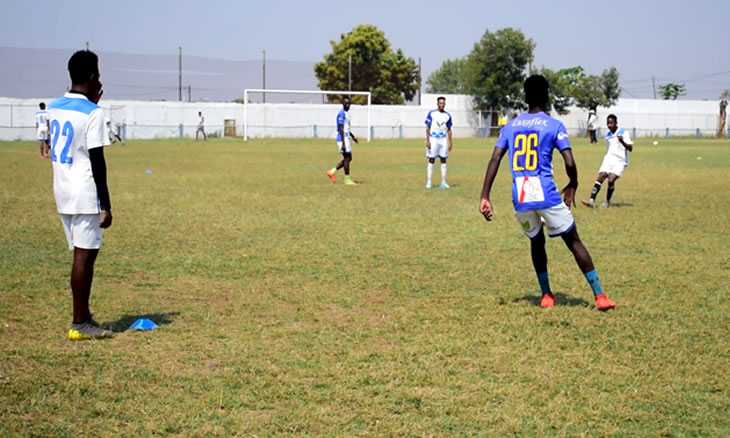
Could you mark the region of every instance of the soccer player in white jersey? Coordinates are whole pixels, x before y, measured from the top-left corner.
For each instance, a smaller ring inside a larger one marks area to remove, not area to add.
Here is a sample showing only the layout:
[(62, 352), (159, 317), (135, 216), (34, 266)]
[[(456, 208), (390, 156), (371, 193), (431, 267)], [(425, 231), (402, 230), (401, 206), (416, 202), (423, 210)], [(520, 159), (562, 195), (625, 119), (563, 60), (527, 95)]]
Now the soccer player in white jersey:
[(101, 338), (111, 336), (112, 332), (102, 329), (92, 317), (89, 307), (89, 300), (94, 270), (94, 264), (101, 246), (103, 230), (111, 226), (112, 218), (110, 200), (106, 179), (106, 166), (103, 150), (109, 143), (105, 130), (103, 110), (97, 104), (103, 92), (99, 72), (97, 55), (86, 49), (73, 54), (69, 60), (68, 67), (72, 84), (70, 91), (49, 105), (54, 196), (69, 248), (74, 252), (70, 283), (73, 297), (73, 319), (68, 334), (69, 339), (74, 340)]
[(426, 157), (428, 161), (427, 168), (427, 176), (426, 189), (430, 189), (432, 185), (432, 175), (435, 158), (439, 156), (441, 163), (441, 183), (439, 187), (446, 189), (451, 187), (446, 182), (447, 166), (447, 160), (449, 153), (452, 149), (452, 119), (450, 114), (445, 111), (445, 97), (437, 97), (437, 109), (429, 111), (425, 122), (426, 126)]
[[(490, 192), (502, 159), (507, 153), (512, 175), (512, 191), (514, 215), (526, 236), (530, 239), (531, 257), (542, 293), (541, 306), (547, 308), (555, 305), (555, 298), (550, 287), (547, 268), (546, 242), (542, 221), (544, 220), (548, 234), (552, 237), (560, 236), (572, 254), (592, 289), (597, 309), (608, 310), (615, 307), (616, 303), (608, 298), (602, 288), (590, 255), (580, 239), (570, 207), (575, 204), (574, 197), (578, 182), (578, 175), (566, 129), (562, 122), (549, 116), (544, 112), (549, 100), (547, 79), (540, 75), (532, 75), (524, 83), (525, 100), (529, 111), (511, 120), (502, 128), (486, 172), (480, 203), (480, 211), (488, 222), (492, 220), (494, 212), (490, 199)], [(554, 148), (559, 151), (564, 161), (569, 182), (560, 193), (554, 180), (552, 161)]]
[(115, 143), (116, 141), (120, 141), (124, 146), (125, 142), (121, 137), (117, 128), (109, 117), (105, 117), (105, 124), (109, 140), (111, 144)]
[(207, 136), (205, 132), (204, 123), (204, 118), (201, 111), (198, 114), (199, 118), (197, 127), (196, 132), (196, 142), (198, 139), (198, 137), (200, 133), (202, 133), (204, 141), (207, 141)]
[(633, 149), (633, 143), (629, 133), (624, 128), (619, 129), (617, 123), (617, 118), (613, 113), (607, 117), (607, 123), (608, 131), (605, 136), (607, 151), (600, 166), (598, 176), (595, 182), (589, 200), (581, 200), (582, 204), (588, 207), (594, 207), (595, 200), (601, 188), (603, 182), (608, 178), (608, 186), (606, 199), (600, 206), (609, 208), (615, 188), (615, 183), (622, 175), (629, 161), (629, 154)]
[(360, 143), (351, 130), (351, 124), (349, 112), (351, 104), (350, 98), (346, 96), (342, 100), (342, 108), (337, 116), (337, 145), (339, 152), (343, 158), (338, 164), (327, 172), (328, 177), (336, 184), (336, 179), (335, 174), (339, 169), (344, 168), (345, 176), (345, 185), (359, 185), (350, 178), (350, 164), (352, 160), (351, 138), (356, 143)]
[(37, 140), (39, 140), (40, 154), (40, 158), (49, 158), (49, 137), (50, 127), (48, 119), (48, 113), (46, 110), (46, 104), (42, 101), (39, 105), (40, 110), (35, 113), (35, 122), (37, 134)]

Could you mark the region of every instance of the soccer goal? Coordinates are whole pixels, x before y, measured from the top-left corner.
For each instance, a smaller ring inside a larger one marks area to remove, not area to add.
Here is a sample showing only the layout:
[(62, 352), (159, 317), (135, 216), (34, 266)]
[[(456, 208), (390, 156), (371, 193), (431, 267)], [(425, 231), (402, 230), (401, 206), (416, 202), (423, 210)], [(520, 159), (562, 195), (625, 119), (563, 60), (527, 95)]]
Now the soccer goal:
[[(359, 129), (365, 128), (368, 143), (371, 139), (371, 93), (359, 91), (286, 90), (282, 89), (245, 89), (243, 99), (244, 104), (243, 137), (246, 142), (250, 136), (257, 137), (329, 137), (332, 132), (336, 132), (335, 119), (336, 115), (333, 111), (333, 104), (317, 103), (286, 102), (276, 103), (253, 103), (249, 102), (252, 92), (265, 96), (271, 94), (321, 96), (321, 100), (327, 95), (355, 95), (367, 97), (367, 105), (353, 105), (350, 111), (355, 113), (353, 124), (353, 130), (356, 134)], [(364, 127), (362, 122), (363, 108), (366, 114)]]

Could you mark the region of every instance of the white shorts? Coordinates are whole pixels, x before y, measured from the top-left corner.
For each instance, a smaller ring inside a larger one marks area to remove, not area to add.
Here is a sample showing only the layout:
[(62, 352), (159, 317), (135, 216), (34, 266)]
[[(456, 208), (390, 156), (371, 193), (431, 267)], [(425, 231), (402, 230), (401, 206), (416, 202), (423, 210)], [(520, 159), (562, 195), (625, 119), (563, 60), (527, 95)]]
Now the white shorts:
[[(352, 153), (351, 143), (351, 139), (348, 133), (344, 140), (345, 148), (345, 153)], [(342, 147), (343, 143), (340, 141), (337, 142), (338, 152), (343, 153), (342, 151)]]
[(605, 156), (599, 169), (599, 173), (614, 174), (618, 177), (621, 177), (627, 165), (625, 161), (619, 158), (612, 156)]
[(37, 140), (47, 140), (48, 138), (48, 130), (44, 128), (38, 128), (37, 133)]
[(545, 219), (549, 237), (556, 237), (569, 231), (574, 227), (575, 223), (570, 209), (562, 202), (558, 205), (547, 209), (514, 212), (515, 217), (522, 227), (524, 233), (531, 239), (535, 238), (542, 227), (541, 218)]
[(74, 215), (64, 214), (60, 214), (61, 220), (70, 250), (72, 250), (76, 247), (83, 249), (99, 249), (101, 245), (103, 233), (103, 229), (98, 226), (101, 220), (101, 213), (96, 214), (80, 214)]
[(430, 137), (431, 148), (426, 148), (426, 158), (430, 159), (438, 157), (444, 159), (448, 158), (449, 151), (448, 148), (448, 137)]

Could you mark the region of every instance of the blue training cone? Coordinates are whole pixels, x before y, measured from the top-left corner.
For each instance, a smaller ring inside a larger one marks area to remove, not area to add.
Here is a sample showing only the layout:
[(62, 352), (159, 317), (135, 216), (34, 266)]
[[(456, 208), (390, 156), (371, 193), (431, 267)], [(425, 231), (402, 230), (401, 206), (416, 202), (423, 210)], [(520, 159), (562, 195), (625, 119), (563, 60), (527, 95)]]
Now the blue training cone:
[(139, 330), (150, 330), (155, 329), (158, 327), (157, 326), (154, 322), (149, 319), (145, 318), (141, 318), (136, 321), (129, 327), (130, 329)]

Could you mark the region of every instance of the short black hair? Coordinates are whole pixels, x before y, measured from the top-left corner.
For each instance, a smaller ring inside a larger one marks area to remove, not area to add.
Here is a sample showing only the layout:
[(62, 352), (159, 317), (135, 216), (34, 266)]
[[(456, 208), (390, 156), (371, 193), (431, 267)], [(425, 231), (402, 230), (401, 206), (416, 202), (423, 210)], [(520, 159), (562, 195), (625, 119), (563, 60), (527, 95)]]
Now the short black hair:
[(529, 107), (539, 107), (546, 108), (548, 101), (548, 96), (549, 84), (545, 77), (541, 75), (532, 75), (525, 80), (524, 84), (525, 100)]
[(444, 96), (440, 96), (437, 98), (437, 102), (440, 100), (444, 100), (445, 102), (446, 98)]
[(609, 119), (613, 119), (617, 124), (617, 116), (613, 114), (611, 114), (607, 116), (607, 120)]
[(71, 79), (73, 85), (86, 83), (85, 82), (93, 75), (99, 76), (98, 57), (94, 52), (87, 50), (81, 50), (74, 53), (68, 61), (68, 68)]
[(39, 105), (40, 109), (45, 109), (46, 105), (44, 102), (41, 102)]
[(343, 96), (342, 100), (340, 101), (344, 102), (346, 100), (351, 100), (349, 96)]

